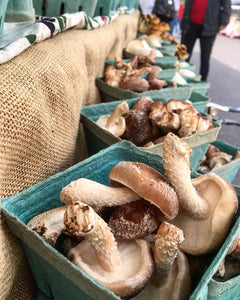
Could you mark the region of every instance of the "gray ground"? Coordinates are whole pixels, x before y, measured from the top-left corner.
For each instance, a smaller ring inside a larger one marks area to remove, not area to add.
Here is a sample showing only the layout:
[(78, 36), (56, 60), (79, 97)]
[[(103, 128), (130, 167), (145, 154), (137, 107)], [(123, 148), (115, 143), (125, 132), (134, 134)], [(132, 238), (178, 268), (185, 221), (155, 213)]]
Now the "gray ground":
[[(211, 101), (221, 105), (240, 107), (240, 39), (231, 39), (225, 36), (218, 35), (212, 52), (210, 70), (208, 80), (211, 84), (207, 94), (211, 99)], [(223, 124), (218, 136), (218, 138), (230, 144), (240, 147), (240, 126)], [(199, 62), (200, 56), (199, 43), (197, 41), (190, 61), (196, 65), (196, 73), (199, 73)], [(221, 112), (218, 116), (222, 119), (236, 119), (240, 124), (240, 113)], [(232, 183), (235, 184), (240, 185), (240, 170)]]

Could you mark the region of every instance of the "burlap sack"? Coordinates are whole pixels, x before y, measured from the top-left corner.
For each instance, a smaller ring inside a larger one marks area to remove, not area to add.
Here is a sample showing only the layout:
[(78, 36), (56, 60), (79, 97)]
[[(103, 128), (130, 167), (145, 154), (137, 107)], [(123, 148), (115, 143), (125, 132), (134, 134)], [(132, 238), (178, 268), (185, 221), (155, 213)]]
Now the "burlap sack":
[[(105, 60), (120, 56), (128, 41), (136, 37), (138, 17), (138, 12), (131, 15), (121, 15), (109, 25), (90, 31), (71, 29), (43, 42), (34, 45), (13, 60), (0, 66), (0, 171), (0, 197), (7, 197), (23, 190), (31, 186), (87, 157), (85, 142), (82, 130), (79, 126), (81, 106), (101, 102), (100, 96), (95, 84), (95, 78), (102, 75)], [(7, 229), (2, 218), (0, 222), (0, 299), (34, 299), (36, 290), (35, 284), (25, 258), (21, 245)]]

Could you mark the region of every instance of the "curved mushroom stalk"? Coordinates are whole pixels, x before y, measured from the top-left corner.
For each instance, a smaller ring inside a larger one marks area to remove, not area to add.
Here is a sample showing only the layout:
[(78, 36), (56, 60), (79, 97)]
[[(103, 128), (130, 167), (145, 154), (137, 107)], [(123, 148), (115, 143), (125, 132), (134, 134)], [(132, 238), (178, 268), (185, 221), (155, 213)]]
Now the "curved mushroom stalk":
[(161, 299), (162, 300), (179, 300), (188, 299), (191, 289), (191, 280), (189, 264), (184, 254), (179, 249), (179, 245), (183, 242), (184, 238), (182, 230), (164, 221), (160, 226), (156, 235), (154, 235), (155, 242), (154, 249), (154, 254), (155, 270), (149, 282), (142, 292), (133, 299), (138, 300), (148, 299), (155, 300)]
[(184, 141), (172, 133), (168, 133), (163, 142), (163, 160), (165, 173), (169, 181), (175, 190), (178, 196), (180, 205), (180, 209), (178, 214), (172, 223), (183, 230), (186, 238), (180, 247), (184, 252), (195, 255), (200, 255), (212, 251), (221, 245), (228, 233), (238, 206), (238, 199), (236, 191), (230, 183), (220, 176), (214, 173), (205, 174), (192, 180), (189, 165), (189, 158), (191, 154), (191, 147)]
[(111, 115), (104, 115), (100, 116), (98, 120), (97, 119), (96, 124), (112, 133), (114, 135), (118, 137), (122, 136), (126, 129), (126, 125), (125, 118), (122, 116), (129, 111), (129, 107), (127, 102), (125, 101), (124, 101), (119, 104), (116, 107)]
[(30, 220), (27, 224), (27, 226), (28, 226), (35, 231), (41, 236), (49, 243), (54, 247), (57, 240), (57, 239), (64, 229), (65, 227), (63, 220), (64, 220), (64, 215), (66, 206), (61, 206), (63, 207), (56, 208), (43, 213), (36, 216)]
[(164, 176), (155, 169), (146, 164), (138, 162), (121, 161), (112, 168), (109, 173), (109, 180), (111, 185), (116, 186), (123, 186), (127, 187), (132, 190), (140, 196), (154, 205), (162, 212), (167, 219), (171, 219), (175, 218), (178, 212), (179, 208), (178, 198), (174, 190), (168, 183)]
[(142, 199), (139, 195), (130, 189), (126, 187), (121, 187), (115, 188), (104, 185), (86, 178), (81, 178), (73, 181), (62, 189), (60, 195), (60, 200), (67, 204), (76, 201), (80, 201), (95, 207), (100, 208), (106, 206), (108, 207), (120, 205), (131, 202), (136, 201)]
[(64, 221), (67, 231), (74, 235), (85, 237), (85, 241), (70, 250), (68, 257), (71, 261), (91, 276), (97, 281), (113, 292), (117, 295), (123, 297), (130, 297), (136, 294), (145, 286), (153, 271), (153, 264), (150, 244), (146, 240), (123, 241), (116, 243), (113, 235), (108, 226), (101, 217), (98, 216), (91, 207), (78, 201), (68, 205), (66, 211)]

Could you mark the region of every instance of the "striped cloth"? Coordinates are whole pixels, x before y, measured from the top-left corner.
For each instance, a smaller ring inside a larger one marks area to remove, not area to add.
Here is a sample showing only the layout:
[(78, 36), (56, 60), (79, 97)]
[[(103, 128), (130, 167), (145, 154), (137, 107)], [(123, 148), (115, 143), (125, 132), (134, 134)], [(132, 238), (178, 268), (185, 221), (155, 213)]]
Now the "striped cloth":
[(37, 16), (35, 21), (21, 23), (4, 23), (4, 28), (3, 32), (0, 36), (0, 64), (5, 63), (21, 53), (35, 43), (38, 43), (44, 40), (62, 32), (70, 28), (77, 27), (75, 28), (90, 30), (101, 27), (106, 24), (111, 23), (118, 15), (132, 12), (126, 7), (120, 7), (117, 11), (111, 12), (111, 15), (107, 16), (97, 16), (93, 18), (88, 17), (84, 11), (69, 14), (69, 13), (64, 14), (58, 17), (47, 17)]

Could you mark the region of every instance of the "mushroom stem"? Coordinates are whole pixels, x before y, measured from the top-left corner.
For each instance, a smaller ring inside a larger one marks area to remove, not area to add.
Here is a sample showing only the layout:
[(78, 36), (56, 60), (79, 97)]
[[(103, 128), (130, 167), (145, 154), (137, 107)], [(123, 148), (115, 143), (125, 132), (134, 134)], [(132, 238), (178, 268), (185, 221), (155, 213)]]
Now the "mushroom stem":
[(106, 186), (97, 182), (84, 178), (80, 178), (80, 179), (73, 181), (69, 184), (63, 188), (60, 194), (60, 200), (67, 204), (76, 201), (80, 201), (85, 203), (91, 206), (103, 207), (104, 206), (115, 206), (139, 200), (141, 199), (141, 196), (137, 194), (137, 193), (126, 187), (117, 187), (117, 188)]
[(99, 262), (103, 269), (109, 272), (114, 272), (121, 263), (121, 257), (117, 247), (117, 244), (113, 235), (108, 226), (102, 218), (89, 206), (79, 201), (69, 204), (66, 208), (64, 218), (64, 222), (67, 231), (74, 235), (83, 236), (93, 247), (98, 258)]
[[(191, 147), (184, 141), (180, 139), (172, 133), (168, 133), (164, 140), (163, 147), (163, 152), (168, 154), (164, 156), (164, 167), (165, 173), (175, 190), (182, 208), (191, 213), (193, 218), (200, 219), (205, 219), (209, 214), (209, 207), (207, 201), (204, 201), (198, 194), (192, 183), (191, 176), (191, 171), (189, 167), (189, 159), (192, 153)], [(177, 156), (177, 161), (178, 167), (174, 168), (176, 161)]]
[(179, 246), (184, 240), (184, 235), (182, 230), (173, 225), (163, 221), (158, 230), (157, 234), (153, 235), (154, 240), (155, 238), (154, 254), (155, 270), (151, 280), (152, 284), (158, 287), (162, 286), (167, 280), (179, 250)]
[(113, 125), (111, 124), (114, 124), (118, 119), (120, 117), (125, 113), (129, 111), (129, 106), (127, 102), (125, 101), (122, 102), (118, 105), (116, 107), (113, 112), (108, 119), (106, 125), (106, 129), (107, 129)]

